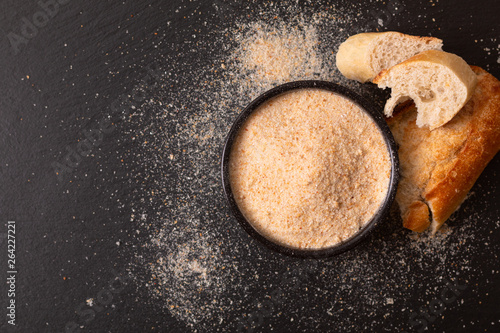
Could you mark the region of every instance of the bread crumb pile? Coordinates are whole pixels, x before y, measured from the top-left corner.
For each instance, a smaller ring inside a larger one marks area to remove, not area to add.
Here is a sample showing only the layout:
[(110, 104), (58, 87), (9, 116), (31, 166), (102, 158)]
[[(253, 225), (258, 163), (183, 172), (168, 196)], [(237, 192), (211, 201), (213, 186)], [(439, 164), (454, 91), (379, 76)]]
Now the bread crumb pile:
[(329, 91), (318, 89), (300, 89), (277, 96), (259, 107), (242, 126), (232, 148), (229, 169), (231, 186), (237, 203), (243, 214), (260, 233), (272, 240), (285, 246), (300, 249), (319, 249), (334, 246), (357, 233), (372, 217), (378, 210), (387, 193), (391, 168), (388, 151), (383, 137), (373, 120), (358, 106), (346, 98)]
[(251, 86), (256, 84), (255, 80), (259, 80), (262, 85), (269, 85), (276, 82), (287, 82), (299, 77), (313, 77), (323, 74), (325, 69), (323, 57), (319, 53), (319, 41), (317, 28), (312, 24), (301, 21), (299, 26), (288, 26), (281, 24), (276, 27), (266, 25), (261, 22), (252, 23), (246, 29), (247, 33), (236, 37), (239, 46), (234, 54), (239, 63), (239, 65), (249, 76), (242, 87), (242, 91), (248, 90)]
[(214, 308), (210, 302), (204, 303), (203, 299), (207, 298), (211, 299), (213, 294), (220, 295), (226, 290), (224, 281), (227, 277), (224, 271), (219, 266), (220, 261), (215, 259), (221, 256), (220, 247), (215, 247), (204, 239), (193, 238), (184, 242), (177, 243), (178, 239), (170, 237), (161, 230), (151, 241), (152, 245), (156, 248), (162, 248), (165, 243), (176, 242), (176, 249), (167, 253), (160, 253), (155, 264), (150, 267), (153, 280), (157, 287), (158, 296), (170, 295), (175, 288), (175, 298), (166, 297), (164, 306), (177, 316), (186, 319), (196, 314), (196, 318), (189, 320), (192, 324), (200, 320), (209, 318), (215, 315)]

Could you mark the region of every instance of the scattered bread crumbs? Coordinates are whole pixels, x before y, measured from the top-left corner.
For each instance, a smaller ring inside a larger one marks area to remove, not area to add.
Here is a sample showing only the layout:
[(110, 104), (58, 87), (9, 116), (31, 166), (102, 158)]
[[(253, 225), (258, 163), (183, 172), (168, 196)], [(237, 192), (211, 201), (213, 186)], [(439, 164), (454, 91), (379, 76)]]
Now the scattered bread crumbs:
[[(134, 256), (129, 269), (135, 281), (141, 301), (170, 320), (151, 322), (151, 326), (166, 331), (195, 332), (236, 331), (262, 310), (266, 301), (273, 299), (271, 308), (255, 331), (279, 331), (279, 324), (294, 318), (293, 326), (297, 331), (318, 330), (338, 327), (353, 331), (410, 331), (409, 320), (412, 310), (406, 306), (408, 297), (424, 306), (437, 297), (448, 280), (456, 280), (471, 287), (486, 275), (497, 279), (499, 271), (492, 268), (495, 263), (482, 263), (489, 270), (483, 271), (476, 266), (478, 253), (494, 253), (495, 244), (484, 235), (492, 228), (500, 229), (500, 221), (483, 220), (484, 212), (498, 208), (486, 205), (472, 207), (473, 200), (467, 200), (449, 224), (449, 229), (434, 239), (424, 235), (416, 236), (402, 228), (397, 209), (369, 238), (354, 249), (332, 259), (319, 261), (290, 258), (272, 252), (252, 240), (236, 222), (227, 209), (220, 182), (220, 156), (222, 143), (232, 123), (244, 106), (261, 93), (279, 84), (299, 79), (321, 79), (336, 82), (354, 89), (381, 108), (385, 97), (375, 86), (359, 84), (343, 78), (335, 67), (335, 52), (339, 44), (350, 35), (366, 31), (366, 26), (374, 19), (361, 3), (343, 3), (320, 10), (290, 2), (267, 2), (251, 6), (253, 14), (228, 10), (229, 19), (220, 20), (225, 26), (198, 34), (186, 43), (169, 43), (172, 34), (158, 30), (178, 56), (172, 57), (157, 52), (157, 83), (140, 87), (147, 97), (120, 126), (128, 138), (118, 143), (125, 172), (119, 179), (129, 191), (131, 206), (127, 206), (113, 193), (119, 205), (130, 214), (130, 220), (136, 228), (133, 233), (134, 242), (126, 241), (119, 250)], [(446, 312), (464, 305), (458, 301), (446, 305)], [(398, 4), (398, 15), (406, 17), (404, 6)], [(488, 203), (485, 189), (483, 196), (475, 199)], [(199, 49), (210, 56), (198, 57)], [(492, 180), (488, 190), (497, 191)], [(399, 306), (388, 306), (389, 299)], [(382, 10), (387, 4), (377, 1)]]

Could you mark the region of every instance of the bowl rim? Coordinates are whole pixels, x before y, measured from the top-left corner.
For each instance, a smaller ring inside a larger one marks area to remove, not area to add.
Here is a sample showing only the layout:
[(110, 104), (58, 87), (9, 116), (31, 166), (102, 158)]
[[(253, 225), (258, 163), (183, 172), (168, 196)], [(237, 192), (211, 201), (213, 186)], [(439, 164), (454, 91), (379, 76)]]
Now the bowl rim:
[[(226, 200), (233, 215), (247, 233), (266, 247), (277, 252), (290, 256), (304, 258), (325, 258), (340, 254), (356, 246), (370, 234), (386, 217), (395, 198), (399, 177), (399, 162), (396, 142), (381, 112), (370, 102), (350, 89), (332, 82), (317, 80), (303, 80), (286, 83), (275, 87), (263, 93), (247, 105), (233, 123), (224, 143), (221, 159), (221, 180)], [(252, 113), (265, 102), (277, 96), (287, 92), (301, 89), (321, 89), (333, 92), (347, 98), (362, 109), (375, 123), (383, 137), (390, 156), (391, 172), (388, 190), (384, 200), (375, 214), (359, 231), (346, 240), (330, 247), (318, 249), (299, 249), (285, 246), (275, 242), (260, 233), (252, 225), (243, 215), (236, 202), (230, 185), (229, 174), (229, 159), (232, 146), (240, 128)]]

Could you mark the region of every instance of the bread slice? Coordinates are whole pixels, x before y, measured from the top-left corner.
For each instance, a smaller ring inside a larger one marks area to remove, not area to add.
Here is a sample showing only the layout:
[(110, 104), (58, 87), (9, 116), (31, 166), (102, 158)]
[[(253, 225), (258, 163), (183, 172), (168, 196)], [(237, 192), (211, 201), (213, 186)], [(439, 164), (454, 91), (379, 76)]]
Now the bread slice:
[(471, 97), (477, 82), (476, 75), (462, 58), (454, 54), (436, 50), (429, 50), (418, 54), (405, 61), (379, 73), (373, 81), (381, 88), (392, 88), (391, 98), (386, 102), (384, 110), (385, 116), (391, 116), (396, 105), (409, 99), (413, 100), (418, 110), (418, 114), (416, 122), (419, 127), (427, 126), (432, 130), (443, 125), (452, 119)]
[(394, 117), (386, 119), (399, 147), (399, 153), (401, 177), (396, 197), (397, 202), (400, 208), (404, 227), (419, 232), (424, 231), (430, 226), (434, 234), (465, 199), (469, 191), (488, 163), (500, 149), (500, 81), (479, 67), (472, 66), (478, 82), (471, 99), (449, 123), (432, 131), (426, 128), (417, 126), (417, 112), (414, 104), (409, 102), (402, 106)]
[(421, 37), (408, 35), (391, 31), (378, 33), (362, 33), (350, 37), (340, 45), (336, 57), (336, 64), (341, 73), (347, 78), (363, 82), (370, 81), (378, 75), (382, 70), (387, 69), (421, 52), (434, 49), (441, 50), (443, 44), (441, 39), (430, 37)]

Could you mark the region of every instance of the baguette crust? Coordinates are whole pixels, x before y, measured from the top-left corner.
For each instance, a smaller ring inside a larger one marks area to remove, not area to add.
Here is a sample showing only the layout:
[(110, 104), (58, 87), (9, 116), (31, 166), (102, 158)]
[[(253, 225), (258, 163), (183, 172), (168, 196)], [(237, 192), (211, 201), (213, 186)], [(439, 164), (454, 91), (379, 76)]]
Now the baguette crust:
[(350, 37), (343, 43), (339, 47), (336, 57), (336, 65), (340, 72), (347, 78), (359, 81), (363, 83), (372, 79), (377, 73), (373, 73), (370, 63), (370, 54), (371, 42), (380, 34), (371, 32), (372, 33), (362, 33)]
[[(424, 230), (430, 225), (434, 234), (466, 198), (467, 194), (486, 166), (500, 149), (500, 81), (479, 67), (471, 66), (478, 79), (478, 84), (470, 100), (452, 120), (443, 126), (432, 131), (417, 127), (415, 122), (416, 118), (415, 106), (412, 104), (404, 106), (398, 114), (387, 120), (396, 140), (400, 146), (399, 151), (402, 175), (396, 198), (401, 210), (404, 227), (419, 232)], [(431, 216), (425, 213), (424, 205), (428, 206)]]
[[(362, 82), (370, 81), (378, 74), (380, 70), (375, 70), (372, 65), (374, 61), (373, 57), (378, 57), (382, 55), (375, 54), (376, 44), (385, 38), (392, 38), (400, 40), (398, 41), (415, 42), (412, 44), (421, 44), (426, 49), (441, 49), (442, 45), (442, 40), (434, 37), (423, 37), (407, 35), (399, 32), (391, 31), (386, 32), (375, 32), (361, 33), (350, 37), (340, 45), (336, 57), (336, 64), (339, 70), (345, 77)], [(390, 67), (423, 50), (414, 50), (412, 54), (407, 54), (408, 49), (404, 49), (406, 58), (403, 58), (387, 67)], [(402, 52), (401, 45), (395, 45), (391, 51), (393, 56), (397, 58), (398, 52)]]
[(403, 226), (408, 229), (418, 232), (422, 232), (426, 230), (430, 225), (430, 215), (428, 206), (424, 202), (420, 201), (413, 201), (410, 205), (403, 218)]

